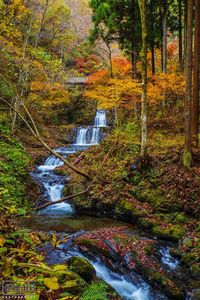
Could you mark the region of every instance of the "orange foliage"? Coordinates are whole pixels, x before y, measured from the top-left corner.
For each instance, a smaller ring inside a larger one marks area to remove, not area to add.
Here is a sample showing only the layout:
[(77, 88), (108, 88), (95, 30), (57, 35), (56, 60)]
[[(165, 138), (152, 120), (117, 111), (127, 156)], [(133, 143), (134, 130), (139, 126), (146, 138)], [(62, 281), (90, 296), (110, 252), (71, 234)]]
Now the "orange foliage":
[(184, 76), (181, 74), (176, 73), (168, 74), (164, 74), (162, 73), (149, 80), (148, 89), (148, 98), (151, 103), (156, 104), (157, 104), (164, 99), (165, 99), (166, 103), (169, 102), (175, 101), (184, 98), (185, 88), (185, 83)]
[(84, 93), (87, 98), (94, 100), (98, 102), (98, 107), (106, 109), (111, 109), (115, 107), (123, 107), (127, 109), (133, 109), (133, 103), (136, 101), (140, 101), (141, 87), (141, 83), (137, 80), (133, 80), (130, 75), (131, 71), (131, 63), (125, 58), (117, 57), (119, 58), (114, 58), (112, 62), (114, 78), (110, 78), (110, 73), (106, 70), (101, 70), (94, 73), (89, 77), (87, 82), (88, 88)]
[(117, 57), (112, 60), (113, 67), (113, 71), (114, 75), (115, 76), (119, 77), (126, 76), (130, 75), (132, 70), (132, 66), (130, 62), (130, 61), (125, 58), (121, 57)]
[(108, 71), (106, 70), (99, 70), (88, 77), (87, 84), (97, 84), (95, 85), (99, 84), (103, 84), (108, 80), (110, 76)]
[(169, 42), (171, 43), (168, 43), (167, 50), (167, 55), (169, 59), (172, 59), (175, 55), (176, 53), (177, 55), (178, 50), (177, 43), (173, 42)]

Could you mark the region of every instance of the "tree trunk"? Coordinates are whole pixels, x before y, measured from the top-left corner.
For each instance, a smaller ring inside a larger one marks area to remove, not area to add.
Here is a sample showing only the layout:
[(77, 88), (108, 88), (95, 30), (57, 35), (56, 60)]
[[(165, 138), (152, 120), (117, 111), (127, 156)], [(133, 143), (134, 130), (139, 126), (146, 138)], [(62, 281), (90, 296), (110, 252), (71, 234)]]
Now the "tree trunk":
[(140, 13), (141, 17), (142, 31), (142, 49), (141, 53), (142, 69), (142, 94), (141, 113), (141, 156), (145, 156), (147, 149), (147, 1), (145, 0), (139, 0)]
[[(166, 74), (167, 72), (167, 4), (167, 0), (165, 0), (163, 4), (163, 8), (162, 15), (163, 13), (162, 20), (162, 73)], [(165, 100), (166, 96), (165, 93), (161, 104), (162, 105), (161, 108), (163, 110), (165, 106)]]
[(199, 78), (200, 66), (200, 2), (199, 0), (195, 0), (195, 26), (194, 47), (194, 62), (193, 83), (193, 88), (192, 117), (192, 142), (197, 145), (198, 145), (198, 131), (199, 111), (199, 86), (200, 82)]
[[(132, 76), (133, 80), (137, 78), (137, 58), (136, 49), (135, 32), (135, 2), (136, 1), (132, 0), (132, 8), (131, 6), (132, 14), (132, 20), (131, 24), (132, 36), (132, 54), (131, 52), (132, 60)], [(134, 117), (137, 121), (138, 117), (138, 104), (135, 100), (133, 109), (134, 113)], [(136, 98), (135, 95), (136, 94), (133, 94), (134, 98)]]
[(106, 45), (108, 49), (109, 64), (110, 66), (110, 77), (113, 78), (113, 69), (112, 56), (112, 52), (111, 47), (109, 43), (106, 43)]
[(187, 11), (188, 4), (188, 0), (185, 0), (184, 3), (185, 3), (184, 14), (184, 70), (186, 67), (186, 59), (187, 43), (187, 19), (188, 9)]
[[(150, 42), (151, 58), (152, 74), (153, 77), (155, 74), (155, 42), (154, 25), (154, 20), (152, 17), (152, 20), (150, 22), (150, 31), (151, 29), (150, 36)], [(154, 5), (153, 0), (151, 0), (150, 3), (150, 13), (153, 13), (154, 9)]]
[(45, 20), (46, 15), (49, 5), (49, 0), (46, 0), (44, 8), (41, 19), (38, 33), (36, 37), (35, 46), (36, 49), (38, 45), (38, 43), (41, 37), (41, 33), (42, 33)]
[(152, 74), (154, 77), (155, 73), (155, 51), (154, 42), (154, 38), (152, 38), (151, 43), (151, 51), (152, 59), (151, 57), (152, 63)]
[(184, 107), (185, 126), (185, 136), (184, 153), (183, 160), (184, 166), (189, 167), (190, 167), (192, 162), (191, 141), (191, 114), (192, 92), (192, 55), (193, 27), (193, 0), (188, 0), (187, 16), (187, 39), (186, 60), (186, 70), (185, 74), (186, 78), (186, 91)]
[(182, 42), (183, 44), (182, 31), (182, 0), (179, 0), (179, 64), (180, 70), (182, 69), (183, 65), (183, 49)]
[(131, 10), (132, 12), (131, 16), (132, 18), (131, 23), (132, 39), (132, 43), (131, 41), (132, 47), (132, 74), (133, 78), (136, 78), (137, 76), (137, 63), (136, 65), (137, 61), (136, 49), (135, 32), (135, 23), (136, 19), (135, 12), (135, 2), (136, 1), (132, 0)]
[(162, 55), (163, 55), (162, 62), (163, 60), (162, 71), (163, 73), (167, 73), (167, 5), (164, 0), (163, 14), (162, 25), (163, 32), (162, 37), (162, 45), (163, 43), (162, 50), (163, 48)]

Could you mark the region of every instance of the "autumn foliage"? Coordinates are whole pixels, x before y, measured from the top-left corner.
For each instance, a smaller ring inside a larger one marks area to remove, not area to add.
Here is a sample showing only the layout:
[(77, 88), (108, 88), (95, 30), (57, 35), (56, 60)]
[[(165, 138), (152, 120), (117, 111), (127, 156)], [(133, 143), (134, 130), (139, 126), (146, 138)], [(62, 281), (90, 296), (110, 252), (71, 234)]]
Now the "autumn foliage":
[[(133, 111), (134, 103), (140, 104), (141, 100), (141, 83), (140, 79), (133, 79), (131, 75), (131, 62), (124, 58), (121, 57), (113, 59), (114, 78), (110, 78), (109, 72), (106, 70), (99, 70), (88, 77), (87, 85), (88, 85), (85, 95), (88, 99), (97, 101), (100, 108), (109, 109), (116, 108), (124, 108), (130, 111)], [(167, 74), (159, 73), (153, 77), (149, 72), (148, 79), (148, 94), (149, 104), (153, 110), (159, 109), (162, 101), (165, 100), (167, 105), (171, 106), (180, 100), (183, 100), (184, 94), (185, 83), (183, 74), (179, 73), (171, 73)]]

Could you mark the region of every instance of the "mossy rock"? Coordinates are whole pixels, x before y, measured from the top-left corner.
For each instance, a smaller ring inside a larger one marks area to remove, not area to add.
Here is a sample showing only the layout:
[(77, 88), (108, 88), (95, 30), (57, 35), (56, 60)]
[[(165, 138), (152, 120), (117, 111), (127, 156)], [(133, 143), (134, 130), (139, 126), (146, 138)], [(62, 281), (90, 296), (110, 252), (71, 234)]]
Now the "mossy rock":
[(177, 202), (174, 197), (174, 191), (173, 191), (167, 195), (166, 196), (160, 188), (150, 188), (146, 186), (139, 188), (135, 190), (135, 196), (138, 201), (142, 202), (146, 202), (152, 205), (153, 208), (158, 212), (164, 212), (179, 211), (182, 207), (177, 199)]
[(193, 291), (193, 296), (192, 294), (191, 300), (200, 300), (200, 289), (197, 289)]
[(154, 285), (156, 283), (161, 286), (162, 290), (163, 291), (173, 299), (184, 299), (183, 292), (168, 276), (158, 272), (158, 271), (148, 268), (144, 269), (144, 267), (140, 266), (142, 268), (142, 272), (147, 280)]
[(139, 227), (143, 228), (144, 229), (150, 229), (156, 225), (160, 224), (159, 223), (159, 220), (157, 220), (154, 218), (150, 219), (152, 218), (145, 217), (144, 218), (140, 218), (139, 222), (138, 223)]
[(162, 225), (159, 226), (159, 225), (153, 227), (152, 230), (153, 234), (154, 234), (159, 238), (167, 240), (172, 240), (177, 241), (182, 237), (184, 233), (184, 229), (181, 227), (182, 226), (169, 224), (165, 227)]
[(66, 171), (58, 167), (58, 169), (57, 167), (54, 171), (54, 174), (62, 176), (66, 176), (67, 175)]
[(185, 237), (182, 242), (182, 244), (188, 248), (192, 248), (193, 247), (193, 243), (192, 239), (191, 239), (187, 237)]
[(86, 259), (79, 257), (71, 257), (67, 262), (68, 265), (70, 270), (76, 273), (86, 281), (89, 282), (93, 279), (96, 273), (94, 268)]
[(64, 191), (63, 189), (63, 193), (64, 197), (74, 194), (78, 193), (84, 190), (85, 190), (85, 186), (81, 183), (67, 183), (65, 186)]
[(54, 268), (56, 276), (59, 278), (59, 281), (64, 291), (64, 292), (68, 292), (74, 295), (78, 295), (83, 293), (83, 292), (87, 286), (87, 284), (85, 280), (80, 276), (79, 276), (78, 272), (73, 272), (75, 271), (71, 270), (66, 266), (66, 270), (61, 269), (58, 267), (63, 267), (59, 265), (55, 265)]
[(128, 201), (130, 200), (123, 199), (119, 201), (118, 202), (115, 208), (115, 215), (119, 218), (126, 219), (128, 218), (131, 222), (132, 223), (137, 223), (138, 219), (148, 214), (146, 210), (142, 210), (135, 207), (134, 202)]
[[(72, 199), (72, 202), (75, 208), (75, 210), (81, 212), (81, 211), (85, 212), (92, 211), (93, 207), (93, 204), (91, 198), (86, 196), (87, 195), (82, 195)], [(76, 194), (86, 189), (86, 187), (81, 183), (78, 184), (76, 183), (69, 184), (71, 183), (67, 184), (66, 185), (63, 191), (63, 196), (66, 197), (70, 195)]]
[(181, 261), (183, 263), (189, 267), (190, 267), (192, 264), (197, 263), (197, 258), (198, 260), (197, 254), (194, 252), (185, 252), (182, 254)]
[(190, 272), (191, 272), (193, 278), (198, 279), (200, 280), (200, 263), (195, 263), (197, 264), (193, 264), (190, 268)]
[(92, 211), (93, 211), (93, 204), (92, 200), (83, 195), (84, 196), (77, 197), (73, 199), (73, 203), (76, 211), (88, 213)]

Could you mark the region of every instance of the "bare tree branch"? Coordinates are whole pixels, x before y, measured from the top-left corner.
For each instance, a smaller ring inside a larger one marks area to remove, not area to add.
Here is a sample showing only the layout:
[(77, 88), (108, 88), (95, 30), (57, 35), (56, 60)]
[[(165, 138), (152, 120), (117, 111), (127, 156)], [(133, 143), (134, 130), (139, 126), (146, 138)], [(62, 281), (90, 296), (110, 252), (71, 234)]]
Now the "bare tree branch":
[(35, 208), (36, 211), (46, 208), (50, 206), (64, 202), (66, 202), (66, 201), (79, 196), (86, 194), (88, 192), (89, 188), (81, 192), (77, 193), (73, 195), (68, 196), (64, 198), (62, 198), (56, 201), (50, 202), (45, 203), (45, 204)]

